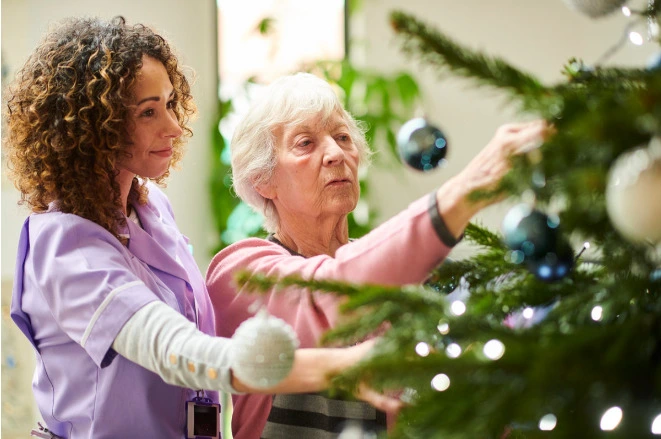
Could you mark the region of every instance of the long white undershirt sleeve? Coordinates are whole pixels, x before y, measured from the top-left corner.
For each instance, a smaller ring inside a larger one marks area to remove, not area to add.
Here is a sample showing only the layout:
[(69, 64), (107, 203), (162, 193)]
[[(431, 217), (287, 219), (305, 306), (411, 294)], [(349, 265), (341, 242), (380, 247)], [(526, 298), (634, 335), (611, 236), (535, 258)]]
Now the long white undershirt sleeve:
[(219, 390), (232, 393), (239, 393), (231, 387), (231, 339), (210, 336), (198, 330), (193, 323), (164, 303), (156, 301), (144, 306), (128, 320), (115, 339), (112, 346), (117, 353), (159, 375), (167, 383), (193, 389)]

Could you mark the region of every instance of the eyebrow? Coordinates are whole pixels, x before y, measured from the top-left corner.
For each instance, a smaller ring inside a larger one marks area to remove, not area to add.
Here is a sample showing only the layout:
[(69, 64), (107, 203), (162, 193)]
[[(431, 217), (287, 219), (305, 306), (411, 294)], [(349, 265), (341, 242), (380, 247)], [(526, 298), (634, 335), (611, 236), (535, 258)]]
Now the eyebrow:
[[(153, 101), (157, 102), (160, 101), (160, 97), (158, 96), (151, 96), (153, 97), (148, 97), (141, 100), (134, 105), (138, 106), (148, 101)], [(175, 90), (173, 89), (168, 97), (170, 98), (175, 94)]]

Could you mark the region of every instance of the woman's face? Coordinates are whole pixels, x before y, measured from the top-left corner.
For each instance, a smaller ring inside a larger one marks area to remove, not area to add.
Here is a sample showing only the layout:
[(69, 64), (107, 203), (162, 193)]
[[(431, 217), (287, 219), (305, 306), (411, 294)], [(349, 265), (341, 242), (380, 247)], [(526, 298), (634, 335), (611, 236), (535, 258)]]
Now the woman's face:
[(174, 89), (164, 66), (159, 60), (143, 55), (143, 64), (137, 77), (129, 110), (128, 127), (130, 156), (121, 160), (119, 167), (121, 181), (127, 180), (131, 181), (136, 174), (145, 177), (156, 178), (162, 175), (168, 170), (173, 151), (173, 141), (183, 134), (173, 110), (174, 106)]
[(345, 216), (355, 208), (360, 192), (357, 174), (359, 162), (359, 153), (349, 133), (348, 126), (340, 114), (334, 114), (326, 121), (322, 121), (320, 117), (313, 117), (298, 125), (285, 126), (275, 131), (277, 164), (270, 182), (264, 188), (262, 195), (273, 200), (281, 221), (302, 216), (320, 219), (327, 215)]

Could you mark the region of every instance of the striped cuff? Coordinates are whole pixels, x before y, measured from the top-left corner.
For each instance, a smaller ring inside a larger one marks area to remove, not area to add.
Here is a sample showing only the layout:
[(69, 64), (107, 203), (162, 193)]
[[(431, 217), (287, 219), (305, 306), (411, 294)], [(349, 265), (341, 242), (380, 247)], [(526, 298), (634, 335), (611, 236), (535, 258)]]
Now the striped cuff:
[(436, 192), (431, 192), (429, 199), (429, 206), (428, 210), (432, 224), (440, 240), (448, 247), (452, 248), (463, 239), (464, 235), (463, 232), (457, 239), (449, 232), (445, 223), (438, 210), (438, 206)]

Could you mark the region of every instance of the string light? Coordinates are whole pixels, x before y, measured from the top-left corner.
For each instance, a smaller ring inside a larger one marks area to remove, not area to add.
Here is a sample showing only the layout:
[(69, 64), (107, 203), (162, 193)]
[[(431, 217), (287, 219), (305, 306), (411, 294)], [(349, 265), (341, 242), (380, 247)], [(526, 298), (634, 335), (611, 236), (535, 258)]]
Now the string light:
[(450, 385), (450, 381), (449, 377), (445, 374), (438, 374), (432, 379), (431, 384), (434, 389), (438, 391), (444, 391), (448, 389)]
[(591, 318), (595, 321), (599, 321), (602, 319), (603, 313), (603, 309), (601, 306), (597, 305), (592, 308), (591, 314)]
[(437, 328), (440, 334), (447, 335), (449, 332), (449, 324), (447, 323), (442, 323), (437, 326)]
[(430, 348), (428, 344), (424, 342), (420, 342), (416, 345), (415, 350), (418, 355), (422, 357), (426, 357), (428, 356), (430, 352)]
[(485, 343), (483, 350), (484, 355), (493, 360), (497, 360), (501, 358), (504, 354), (505, 350), (505, 346), (501, 341), (496, 339), (493, 339)]
[(603, 414), (600, 422), (600, 426), (601, 430), (606, 431), (611, 431), (615, 429), (620, 423), (622, 419), (623, 415), (622, 409), (616, 406), (610, 408)]
[(456, 358), (461, 355), (462, 350), (460, 346), (455, 343), (451, 343), (453, 344), (448, 345), (446, 349), (446, 355), (451, 358)]
[(529, 320), (530, 319), (534, 316), (534, 309), (530, 307), (526, 307), (523, 311), (522, 314), (524, 318)]
[(462, 301), (456, 300), (457, 301), (453, 301), (450, 307), (452, 313), (458, 316), (462, 315), (466, 310), (466, 306)]
[(635, 45), (640, 46), (644, 43), (644, 39), (642, 35), (638, 32), (636, 31), (633, 31), (629, 32), (629, 40)]
[(539, 429), (543, 431), (550, 431), (554, 429), (556, 427), (557, 423), (557, 419), (555, 415), (551, 414), (546, 414), (540, 419), (539, 424)]
[(661, 413), (654, 418), (651, 428), (651, 430), (652, 434), (657, 435), (661, 435)]

